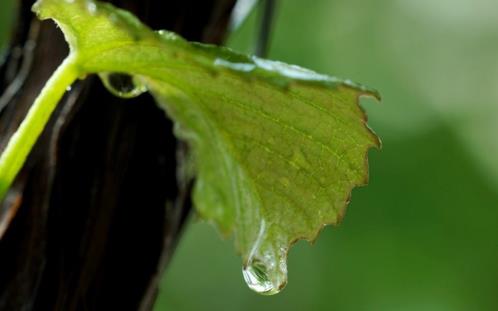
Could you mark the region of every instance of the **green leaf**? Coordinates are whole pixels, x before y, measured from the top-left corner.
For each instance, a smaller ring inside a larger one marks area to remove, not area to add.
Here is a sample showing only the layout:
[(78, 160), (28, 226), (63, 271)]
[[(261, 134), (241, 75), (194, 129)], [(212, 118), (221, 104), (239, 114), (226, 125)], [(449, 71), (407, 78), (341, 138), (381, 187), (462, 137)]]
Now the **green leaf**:
[(155, 32), (143, 25), (130, 14), (106, 4), (85, 0), (39, 0), (33, 8), (42, 19), (53, 18), (63, 31), (71, 49), (71, 68), (76, 68), (79, 76), (95, 73), (103, 74), (105, 84), (118, 94), (125, 93), (111, 78), (128, 78), (128, 83), (135, 83), (137, 88), (147, 87), (160, 105), (175, 122), (175, 132), (178, 137), (188, 142), (192, 151), (192, 163), (196, 176), (193, 201), (198, 213), (205, 219), (215, 224), (224, 235), (234, 234), (236, 247), (243, 259), (244, 276), (250, 287), (258, 292), (270, 294), (278, 292), (287, 282), (286, 258), (289, 247), (299, 239), (313, 241), (325, 224), (336, 224), (342, 217), (353, 187), (367, 183), (368, 174), (367, 149), (379, 145), (379, 140), (366, 126), (366, 116), (358, 103), (359, 95), (378, 95), (373, 91), (348, 81), (319, 74), (299, 67), (242, 55), (225, 48), (188, 42), (175, 34), (165, 31)]

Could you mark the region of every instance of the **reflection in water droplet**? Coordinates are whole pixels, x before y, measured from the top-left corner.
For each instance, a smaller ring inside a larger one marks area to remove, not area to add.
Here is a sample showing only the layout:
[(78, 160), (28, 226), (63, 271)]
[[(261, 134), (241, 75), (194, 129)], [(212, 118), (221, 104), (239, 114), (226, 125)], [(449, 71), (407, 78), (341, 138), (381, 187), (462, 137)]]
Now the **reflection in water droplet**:
[(244, 279), (249, 288), (258, 293), (264, 295), (273, 295), (279, 293), (285, 286), (287, 282), (286, 249), (275, 251), (273, 244), (267, 249), (264, 242), (266, 231), (264, 219), (261, 223), (259, 232), (250, 253), (246, 264), (244, 265), (242, 270)]
[(136, 97), (148, 90), (143, 84), (139, 82), (133, 77), (127, 74), (119, 73), (102, 73), (99, 75), (105, 87), (113, 94), (119, 97), (126, 98), (131, 98)]

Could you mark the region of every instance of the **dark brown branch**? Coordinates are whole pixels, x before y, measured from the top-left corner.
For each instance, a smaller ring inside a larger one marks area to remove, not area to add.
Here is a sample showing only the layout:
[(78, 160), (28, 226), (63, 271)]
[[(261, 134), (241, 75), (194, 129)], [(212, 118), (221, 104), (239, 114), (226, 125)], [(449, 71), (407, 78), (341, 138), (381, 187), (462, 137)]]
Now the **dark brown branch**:
[[(190, 181), (177, 180), (176, 169), (186, 147), (177, 141), (172, 133), (172, 124), (147, 94), (127, 101), (111, 96), (93, 76), (85, 81), (77, 83), (65, 97), (36, 145), (20, 175), (0, 208), (0, 223), (6, 230), (0, 245), (0, 310), (150, 310), (155, 298), (160, 273), (168, 262), (190, 209)], [(51, 22), (35, 22), (29, 8), (33, 2), (25, 0), (20, 6), (19, 17), (6, 62), (0, 68), (0, 94), (6, 104), (0, 115), (0, 148), (4, 147), (8, 139), (18, 126), (44, 83), (67, 53), (67, 47), (60, 33)], [(114, 4), (132, 11), (153, 28), (174, 30), (191, 40), (218, 43), (223, 39), (234, 0), (185, 1), (141, 0), (118, 0)]]

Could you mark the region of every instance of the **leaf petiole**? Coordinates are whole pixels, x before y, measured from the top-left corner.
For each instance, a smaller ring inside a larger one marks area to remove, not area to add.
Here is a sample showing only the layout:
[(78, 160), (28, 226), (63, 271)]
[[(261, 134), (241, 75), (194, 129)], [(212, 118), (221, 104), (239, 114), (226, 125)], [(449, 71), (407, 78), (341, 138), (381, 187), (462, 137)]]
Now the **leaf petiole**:
[(75, 55), (70, 55), (57, 69), (45, 85), (16, 132), (12, 136), (0, 157), (0, 202), (4, 198), (6, 193), (24, 164), (26, 159), (44, 128), (57, 105), (69, 86), (76, 80), (79, 75), (76, 65)]

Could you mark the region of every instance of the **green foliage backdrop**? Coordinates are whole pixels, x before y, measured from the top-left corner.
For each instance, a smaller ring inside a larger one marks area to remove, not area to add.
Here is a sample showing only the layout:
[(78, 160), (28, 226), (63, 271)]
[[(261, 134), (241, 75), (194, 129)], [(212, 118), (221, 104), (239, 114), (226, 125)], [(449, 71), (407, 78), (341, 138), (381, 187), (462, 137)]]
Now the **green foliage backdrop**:
[[(383, 150), (370, 152), (370, 185), (354, 191), (344, 222), (338, 228), (326, 228), (314, 246), (301, 242), (291, 250), (289, 261), (289, 284), (281, 294), (271, 297), (261, 297), (249, 291), (240, 276), (240, 260), (209, 226), (195, 221), (189, 226), (165, 277), (156, 310), (255, 310), (420, 311), (497, 310), (498, 306), (498, 165), (491, 158), (498, 153), (498, 93), (496, 89), (498, 74), (496, 63), (498, 52), (498, 3), (484, 0), (433, 1), (355, 0), (317, 0), (313, 1), (281, 0), (270, 57), (362, 82), (380, 90), (383, 96), (382, 104), (364, 104), (369, 114), (369, 122), (383, 140)], [(249, 52), (255, 16), (230, 39), (230, 46)]]
[(14, 6), (14, 2), (10, 0), (3, 0), (1, 4), (0, 5), (0, 60), (1, 58), (3, 48), (4, 50), (4, 45), (8, 37), (9, 33), (9, 28), (11, 25), (13, 16), (11, 13)]

